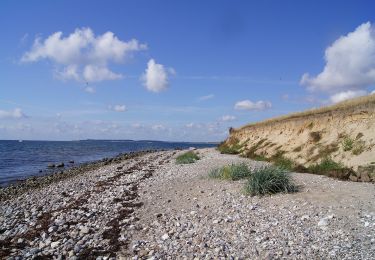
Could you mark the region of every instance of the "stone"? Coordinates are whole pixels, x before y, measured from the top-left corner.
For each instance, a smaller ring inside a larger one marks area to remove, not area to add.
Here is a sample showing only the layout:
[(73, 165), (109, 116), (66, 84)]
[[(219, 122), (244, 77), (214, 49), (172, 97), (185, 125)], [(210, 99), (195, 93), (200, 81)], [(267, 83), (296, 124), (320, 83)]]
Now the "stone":
[(53, 249), (59, 246), (60, 244), (60, 242), (58, 241), (54, 241), (56, 242), (52, 242), (50, 245), (52, 249)]
[(46, 166), (49, 168), (54, 168), (55, 166), (55, 164), (51, 163), (50, 163)]
[(310, 218), (309, 217), (308, 215), (303, 215), (301, 218), (302, 221), (304, 221)]
[(160, 238), (164, 241), (166, 240), (169, 239), (169, 235), (166, 233)]
[(370, 164), (372, 165), (359, 166), (357, 171), (359, 176), (360, 176), (361, 181), (374, 181), (375, 183), (375, 165), (374, 165)]
[(80, 228), (80, 234), (88, 234), (90, 231), (88, 227), (84, 226)]
[(323, 227), (327, 226), (328, 225), (328, 221), (327, 218), (323, 218), (319, 220), (321, 221), (318, 222), (318, 226)]
[(62, 162), (58, 164), (55, 166), (59, 168), (64, 167), (64, 163)]
[(57, 227), (55, 226), (51, 226), (50, 228), (49, 226), (48, 233), (49, 233), (53, 232), (57, 230)]

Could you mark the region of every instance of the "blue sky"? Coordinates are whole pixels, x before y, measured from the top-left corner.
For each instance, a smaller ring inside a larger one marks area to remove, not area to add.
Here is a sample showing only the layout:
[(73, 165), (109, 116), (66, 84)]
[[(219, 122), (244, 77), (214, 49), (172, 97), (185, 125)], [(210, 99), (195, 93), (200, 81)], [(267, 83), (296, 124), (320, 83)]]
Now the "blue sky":
[(0, 1), (0, 29), (2, 33), (0, 48), (0, 139), (70, 140), (91, 138), (104, 139), (146, 139), (190, 141), (219, 141), (225, 138), (229, 128), (279, 115), (337, 102), (352, 97), (370, 94), (375, 88), (375, 37), (373, 21), (374, 1)]

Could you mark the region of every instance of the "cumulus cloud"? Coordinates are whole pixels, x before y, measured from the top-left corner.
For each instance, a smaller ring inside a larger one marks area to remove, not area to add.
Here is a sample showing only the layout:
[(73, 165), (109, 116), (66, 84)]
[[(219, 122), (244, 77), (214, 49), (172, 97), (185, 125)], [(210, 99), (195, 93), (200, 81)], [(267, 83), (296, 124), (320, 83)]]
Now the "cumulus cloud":
[(149, 91), (156, 92), (160, 92), (168, 88), (169, 82), (169, 78), (168, 80), (169, 75), (174, 75), (175, 73), (174, 69), (170, 68), (166, 68), (165, 66), (161, 64), (157, 64), (154, 59), (150, 59), (148, 62), (147, 67), (144, 74), (141, 77), (141, 82), (142, 80), (144, 85)]
[(8, 111), (4, 110), (0, 110), (0, 119), (19, 119), (27, 117), (22, 111), (20, 108), (16, 108), (13, 110)]
[(244, 101), (239, 101), (235, 104), (234, 108), (237, 110), (256, 110), (260, 111), (261, 110), (265, 110), (271, 108), (272, 106), (271, 102), (267, 101), (259, 101), (253, 102), (249, 100), (242, 100)]
[(354, 31), (342, 36), (338, 39), (330, 46), (325, 50), (325, 66), (322, 72), (315, 76), (311, 76), (306, 72), (302, 77), (300, 83), (312, 91), (321, 91), (331, 94), (331, 99), (336, 101), (348, 97), (354, 97), (360, 95), (364, 95), (367, 87), (375, 83), (375, 28), (369, 21), (357, 27)]
[(198, 98), (199, 101), (203, 101), (208, 100), (214, 98), (214, 94), (210, 94), (208, 95), (202, 96)]
[(108, 106), (109, 109), (114, 111), (117, 112), (125, 112), (126, 110), (126, 106), (124, 105), (117, 105), (111, 106), (112, 105)]
[(110, 63), (121, 63), (133, 53), (139, 51), (147, 49), (146, 44), (141, 44), (135, 39), (126, 42), (120, 40), (111, 32), (107, 32), (101, 35), (96, 36), (90, 28), (81, 28), (76, 30), (68, 36), (64, 37), (62, 32), (56, 32), (49, 36), (45, 39), (37, 38), (34, 43), (30, 51), (26, 52), (21, 59), (22, 62), (36, 62), (43, 59), (51, 60), (57, 67), (56, 74), (58, 78), (68, 80), (98, 81), (120, 79), (122, 75), (111, 71), (108, 67)]
[(221, 121), (228, 122), (236, 120), (236, 117), (231, 115), (224, 115), (223, 117), (222, 115)]
[(368, 93), (368, 92), (364, 90), (360, 90), (356, 91), (349, 90), (347, 91), (340, 92), (335, 94), (330, 97), (330, 101), (333, 103), (337, 103), (345, 100), (357, 97), (367, 95)]

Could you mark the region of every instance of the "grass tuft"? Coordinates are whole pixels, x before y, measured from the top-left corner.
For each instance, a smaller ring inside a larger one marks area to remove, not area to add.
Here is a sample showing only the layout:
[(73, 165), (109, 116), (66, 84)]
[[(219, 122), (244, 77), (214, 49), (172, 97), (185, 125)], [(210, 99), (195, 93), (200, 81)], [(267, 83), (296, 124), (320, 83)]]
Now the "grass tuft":
[(353, 149), (354, 144), (354, 140), (349, 137), (345, 137), (343, 141), (342, 142), (342, 146), (344, 151), (349, 151)]
[(253, 172), (250, 176), (245, 186), (245, 191), (252, 196), (259, 195), (273, 194), (281, 192), (287, 193), (290, 192), (294, 192), (298, 191), (298, 187), (294, 183), (290, 174), (287, 170), (277, 167), (272, 166), (268, 166), (259, 169)]
[(229, 165), (219, 168), (214, 169), (209, 173), (209, 177), (212, 178), (223, 179), (232, 180), (234, 181), (246, 178), (250, 176), (251, 172), (249, 168), (245, 163), (240, 163), (242, 164), (233, 164)]
[(193, 163), (201, 158), (195, 153), (191, 151), (188, 152), (184, 153), (180, 155), (176, 158), (176, 163), (179, 164), (188, 164)]

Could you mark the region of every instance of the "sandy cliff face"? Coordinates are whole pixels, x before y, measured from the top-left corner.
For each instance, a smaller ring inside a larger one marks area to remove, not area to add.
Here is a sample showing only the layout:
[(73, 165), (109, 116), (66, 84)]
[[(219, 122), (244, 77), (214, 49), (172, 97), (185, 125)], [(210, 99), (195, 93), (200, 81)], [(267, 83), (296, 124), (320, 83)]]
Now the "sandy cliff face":
[(242, 154), (251, 157), (263, 157), (268, 158), (280, 154), (298, 164), (307, 167), (318, 162), (327, 157), (357, 171), (360, 166), (367, 166), (375, 165), (375, 95), (367, 97), (345, 102), (334, 106), (316, 110), (309, 111), (245, 126), (238, 129), (232, 129), (229, 138), (225, 141), (229, 146), (235, 144), (239, 147)]

